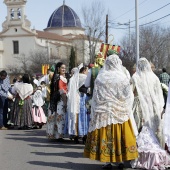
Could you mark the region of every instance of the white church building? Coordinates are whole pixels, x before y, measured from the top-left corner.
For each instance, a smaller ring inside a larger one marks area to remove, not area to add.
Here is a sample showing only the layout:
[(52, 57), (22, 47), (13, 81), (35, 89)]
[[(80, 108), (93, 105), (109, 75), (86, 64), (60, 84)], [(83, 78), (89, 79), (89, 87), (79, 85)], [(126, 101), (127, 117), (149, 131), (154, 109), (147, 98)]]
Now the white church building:
[[(49, 18), (47, 26), (43, 31), (31, 29), (31, 22), (27, 18), (25, 12), (25, 8), (27, 0), (3, 0), (7, 8), (7, 13), (6, 20), (2, 24), (2, 30), (0, 33), (0, 70), (4, 69), (9, 72), (11, 68), (19, 68), (20, 66), (19, 62), (15, 59), (18, 57), (22, 57), (22, 55), (29, 56), (30, 51), (38, 51), (36, 50), (44, 51), (50, 59), (55, 61), (55, 58), (60, 59), (64, 59), (69, 61), (70, 51), (71, 53), (71, 47), (74, 47), (76, 53), (76, 57), (77, 63), (82, 62), (88, 64), (89, 58), (89, 51), (88, 47), (89, 43), (86, 35), (85, 34), (85, 30), (86, 29), (82, 28), (81, 22), (77, 14), (68, 6), (63, 3), (63, 5), (56, 9)], [(98, 48), (98, 50), (100, 46), (100, 42)]]

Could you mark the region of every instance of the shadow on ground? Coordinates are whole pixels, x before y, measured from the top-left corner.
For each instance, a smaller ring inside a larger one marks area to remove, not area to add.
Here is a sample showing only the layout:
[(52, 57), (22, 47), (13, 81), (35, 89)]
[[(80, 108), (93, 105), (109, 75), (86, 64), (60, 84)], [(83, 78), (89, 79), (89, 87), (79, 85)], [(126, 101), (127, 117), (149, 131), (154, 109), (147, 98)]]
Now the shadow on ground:
[[(56, 163), (52, 162), (48, 162), (34, 161), (29, 161), (31, 162), (26, 162), (33, 165), (42, 166), (51, 167), (55, 167), (56, 169), (59, 168), (74, 170), (102, 170), (102, 165), (100, 164), (94, 164), (76, 163), (68, 162), (62, 163), (54, 162)], [(112, 170), (121, 170), (115, 165), (113, 165)], [(129, 163), (126, 163), (125, 166), (124, 170), (126, 168), (129, 168)]]
[[(33, 154), (41, 156), (59, 156), (71, 158), (81, 158), (82, 157), (83, 159), (83, 153), (74, 152), (69, 152), (57, 153), (53, 153), (39, 152), (30, 152)], [(83, 152), (83, 150), (81, 151)]]

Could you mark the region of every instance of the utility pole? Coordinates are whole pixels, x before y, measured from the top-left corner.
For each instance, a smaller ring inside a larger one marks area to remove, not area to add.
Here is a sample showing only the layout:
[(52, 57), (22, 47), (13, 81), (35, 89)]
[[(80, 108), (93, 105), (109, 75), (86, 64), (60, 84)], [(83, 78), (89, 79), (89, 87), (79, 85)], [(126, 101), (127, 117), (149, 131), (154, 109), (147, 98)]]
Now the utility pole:
[(106, 16), (106, 36), (105, 43), (108, 44), (108, 13)]
[(135, 3), (135, 12), (136, 26), (136, 67), (139, 59), (139, 30), (138, 17), (138, 0), (136, 0)]

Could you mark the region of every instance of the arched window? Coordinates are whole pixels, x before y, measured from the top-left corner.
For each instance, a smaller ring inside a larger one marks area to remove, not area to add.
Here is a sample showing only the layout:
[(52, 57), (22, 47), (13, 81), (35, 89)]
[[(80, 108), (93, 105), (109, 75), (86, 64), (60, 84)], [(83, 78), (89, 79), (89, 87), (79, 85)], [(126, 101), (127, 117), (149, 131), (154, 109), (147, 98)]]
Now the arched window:
[(14, 19), (14, 9), (11, 9), (10, 12), (11, 19)]
[(21, 17), (21, 9), (19, 7), (17, 10), (17, 15), (20, 20)]

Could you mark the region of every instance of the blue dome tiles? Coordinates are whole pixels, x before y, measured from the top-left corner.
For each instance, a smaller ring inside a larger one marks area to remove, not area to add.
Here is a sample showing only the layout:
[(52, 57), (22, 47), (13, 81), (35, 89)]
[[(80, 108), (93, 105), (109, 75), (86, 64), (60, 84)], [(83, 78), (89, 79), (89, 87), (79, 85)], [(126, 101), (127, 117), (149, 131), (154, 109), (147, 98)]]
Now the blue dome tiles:
[(78, 27), (82, 28), (80, 19), (79, 18), (77, 14), (69, 7), (65, 5), (62, 5), (62, 6), (58, 8), (58, 9), (54, 11), (50, 18), (48, 22), (47, 28), (53, 28), (70, 27)]

